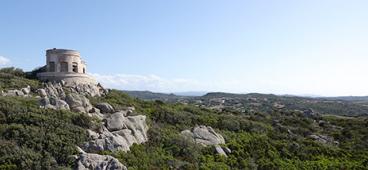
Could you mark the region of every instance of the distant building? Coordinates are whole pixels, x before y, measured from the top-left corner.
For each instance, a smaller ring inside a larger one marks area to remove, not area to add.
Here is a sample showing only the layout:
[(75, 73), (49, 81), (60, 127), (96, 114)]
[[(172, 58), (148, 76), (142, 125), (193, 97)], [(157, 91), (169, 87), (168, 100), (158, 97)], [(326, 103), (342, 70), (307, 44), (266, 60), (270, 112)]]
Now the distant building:
[(40, 80), (45, 81), (63, 81), (67, 84), (76, 84), (74, 83), (83, 84), (97, 84), (93, 77), (89, 76), (86, 72), (86, 63), (82, 60), (78, 51), (66, 49), (58, 49), (54, 48), (52, 49), (46, 50), (46, 72), (39, 73), (37, 76)]

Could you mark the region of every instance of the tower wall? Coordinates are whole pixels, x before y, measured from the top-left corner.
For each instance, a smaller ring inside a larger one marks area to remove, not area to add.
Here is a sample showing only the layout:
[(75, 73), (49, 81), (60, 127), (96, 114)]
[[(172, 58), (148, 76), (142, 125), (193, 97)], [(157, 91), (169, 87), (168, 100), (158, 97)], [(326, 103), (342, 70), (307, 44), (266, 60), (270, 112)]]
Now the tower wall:
[[(86, 66), (84, 62), (80, 57), (80, 53), (74, 50), (58, 49), (51, 49), (46, 51), (46, 61), (47, 71), (50, 72), (66, 72), (85, 73), (86, 71)], [(77, 68), (78, 69), (73, 69), (74, 64)]]

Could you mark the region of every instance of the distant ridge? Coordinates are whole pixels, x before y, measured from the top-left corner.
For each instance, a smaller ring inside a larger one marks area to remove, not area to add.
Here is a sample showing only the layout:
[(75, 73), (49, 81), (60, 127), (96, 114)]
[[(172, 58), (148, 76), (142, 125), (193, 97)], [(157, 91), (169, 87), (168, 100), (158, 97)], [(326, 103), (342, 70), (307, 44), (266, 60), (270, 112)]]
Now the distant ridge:
[(333, 113), (337, 115), (356, 116), (368, 114), (368, 96), (353, 96), (331, 97), (314, 97), (308, 96), (286, 95), (265, 94), (257, 93), (238, 94), (234, 93), (216, 92), (210, 92), (200, 96), (188, 95), (192, 93), (184, 93), (189, 96), (184, 96), (183, 93), (171, 93), (172, 94), (149, 92), (151, 91), (123, 91), (133, 97), (145, 100), (159, 100), (167, 102), (176, 103), (200, 104), (202, 106), (216, 108), (228, 108), (240, 111), (243, 110), (260, 110), (266, 112), (271, 112), (275, 107), (282, 108), (286, 107), (293, 110), (303, 110), (312, 109), (317, 112), (326, 114)]
[(185, 92), (174, 92), (175, 95), (182, 96), (202, 96), (208, 93), (209, 92), (199, 91), (189, 91)]
[(225, 97), (236, 97), (234, 96), (240, 97), (257, 95), (258, 96), (266, 96), (271, 97), (269, 96), (278, 97), (305, 98), (316, 99), (333, 100), (354, 101), (368, 101), (368, 96), (344, 96), (328, 97), (316, 95), (303, 95), (281, 94), (275, 94), (253, 93), (239, 93), (217, 92), (194, 91), (180, 92), (166, 93), (147, 91), (131, 91), (123, 90), (123, 92), (135, 97), (148, 100), (159, 99), (164, 99), (162, 100), (169, 99), (181, 98), (194, 97), (214, 97), (218, 96)]

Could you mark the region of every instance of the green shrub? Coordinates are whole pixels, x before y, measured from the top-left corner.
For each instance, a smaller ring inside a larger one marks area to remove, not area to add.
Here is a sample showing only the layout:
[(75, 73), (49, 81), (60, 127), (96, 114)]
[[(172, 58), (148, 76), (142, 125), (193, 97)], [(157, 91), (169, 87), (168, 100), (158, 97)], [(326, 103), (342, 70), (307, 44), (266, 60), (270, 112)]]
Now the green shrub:
[(0, 109), (1, 113), (0, 132), (0, 166), (8, 169), (14, 167), (17, 169), (54, 169), (60, 166), (71, 167), (74, 163), (74, 159), (70, 156), (77, 153), (76, 146), (81, 144), (87, 140), (87, 134), (85, 128), (91, 125), (91, 121), (81, 114), (67, 111), (45, 110), (38, 107), (37, 101), (31, 98), (11, 97), (0, 97)]
[(4, 68), (0, 69), (0, 90), (17, 89), (23, 88), (29, 86), (27, 85), (31, 86), (32, 89), (36, 89), (39, 88), (41, 83), (38, 81), (25, 78), (26, 76), (26, 74), (20, 69), (12, 67), (8, 68)]
[(2, 68), (0, 69), (0, 73), (9, 75), (10, 77), (10, 75), (20, 77), (25, 77), (25, 74), (23, 70), (18, 68), (10, 67), (6, 67), (8, 68)]

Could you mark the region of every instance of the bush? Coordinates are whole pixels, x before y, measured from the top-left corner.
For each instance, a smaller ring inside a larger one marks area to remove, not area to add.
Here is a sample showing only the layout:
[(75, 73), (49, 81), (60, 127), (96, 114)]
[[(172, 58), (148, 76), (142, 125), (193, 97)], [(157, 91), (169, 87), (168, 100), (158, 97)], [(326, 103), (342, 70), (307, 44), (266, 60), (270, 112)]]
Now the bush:
[(28, 86), (28, 85), (32, 87), (32, 89), (36, 89), (40, 87), (40, 82), (36, 80), (31, 80), (26, 78), (25, 79), (26, 75), (21, 69), (13, 68), (15, 67), (11, 67), (9, 68), (4, 68), (0, 69), (0, 90), (17, 89), (23, 88)]
[(40, 67), (36, 68), (30, 72), (28, 72), (26, 73), (26, 77), (30, 79), (37, 79), (37, 74), (39, 73), (46, 72), (46, 66), (42, 66), (44, 67)]
[(0, 71), (1, 74), (7, 75), (11, 76), (9, 75), (21, 77), (25, 77), (25, 74), (23, 70), (18, 68), (10, 67), (6, 67), (8, 68), (1, 68)]
[(45, 110), (38, 107), (37, 101), (31, 98), (11, 97), (0, 97), (0, 109), (1, 113), (0, 132), (0, 166), (4, 168), (29, 169), (54, 169), (60, 166), (71, 167), (75, 160), (70, 156), (77, 153), (76, 146), (81, 144), (87, 140), (87, 134), (84, 128), (91, 125), (91, 121), (80, 114), (67, 111)]

